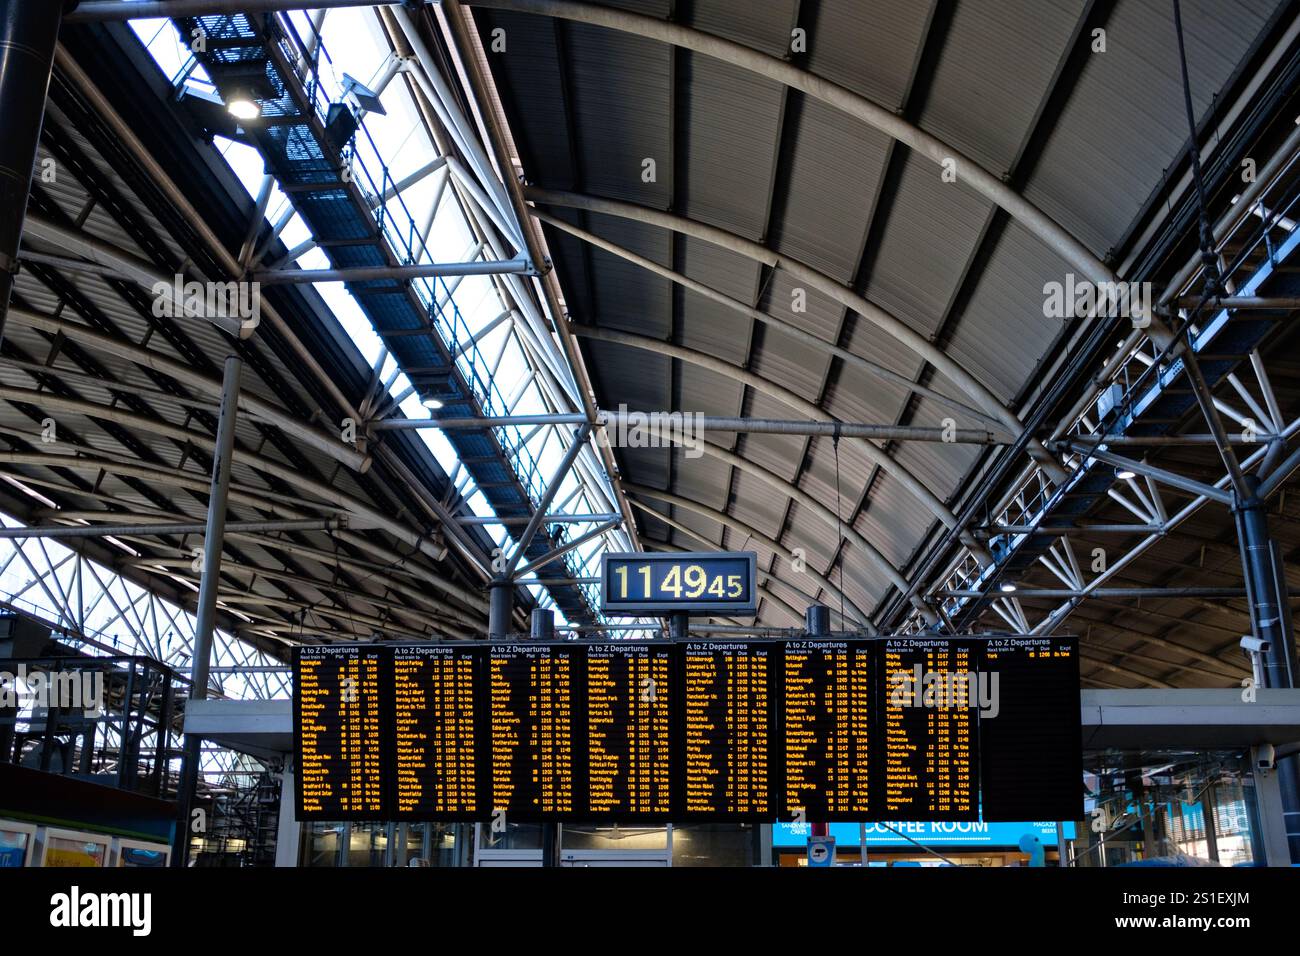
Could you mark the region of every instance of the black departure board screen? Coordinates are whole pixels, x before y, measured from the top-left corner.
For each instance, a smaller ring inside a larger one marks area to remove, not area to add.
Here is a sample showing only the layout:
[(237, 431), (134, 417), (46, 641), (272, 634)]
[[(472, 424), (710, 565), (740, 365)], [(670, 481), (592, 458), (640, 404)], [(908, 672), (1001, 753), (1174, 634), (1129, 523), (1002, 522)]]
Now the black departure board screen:
[(994, 822), (1029, 820), (1079, 820), (1083, 816), (1082, 753), (1078, 644), (1076, 637), (992, 637), (982, 647), (981, 672), (990, 688), (995, 688), (996, 710), (986, 707), (980, 718), (983, 820)]
[(476, 691), (485, 650), (464, 645), (445, 644), (392, 647), (393, 759), (395, 778), (393, 789), (396, 816), (406, 819), (479, 821), (483, 807), (480, 801), (480, 742), (485, 738), (482, 729), (481, 695)]
[(489, 654), (490, 726), (490, 784), (489, 807), (493, 815), (503, 813), (508, 823), (571, 815), (577, 806), (578, 755), (577, 750), (585, 725), (580, 676), (584, 658), (583, 647), (578, 644), (519, 644), (492, 644)]
[(306, 646), (294, 651), (297, 819), (637, 823), (799, 820), (807, 822), (1072, 820), (1083, 814), (1078, 641), (1069, 637), (912, 635), (907, 637), (640, 641), (467, 642)]
[(295, 657), (294, 731), (297, 742), (297, 813), (299, 819), (351, 820), (383, 818), (388, 805), (384, 740), (386, 664), (385, 654), (380, 648), (348, 646), (310, 646), (297, 649)]
[(859, 640), (808, 639), (788, 641), (784, 647), (779, 679), (781, 763), (782, 772), (779, 793), (780, 818), (820, 822), (872, 820), (870, 744), (876, 718), (873, 712), (873, 667), (878, 643)]
[(978, 644), (965, 639), (915, 637), (883, 640), (879, 695), (882, 737), (876, 752), (880, 768), (876, 779), (884, 796), (874, 810), (880, 819), (911, 821), (977, 820), (979, 816), (977, 758), (978, 682)]
[(657, 818), (668, 821), (671, 810), (671, 711), (674, 701), (671, 645), (628, 642), (586, 645), (584, 678), (586, 779), (577, 813), (581, 819), (618, 821)]
[(772, 642), (740, 641), (688, 641), (678, 645), (679, 755), (678, 797), (673, 818), (682, 821), (745, 819), (772, 819), (777, 808), (772, 788), (775, 732), (774, 682), (780, 657), (780, 645)]

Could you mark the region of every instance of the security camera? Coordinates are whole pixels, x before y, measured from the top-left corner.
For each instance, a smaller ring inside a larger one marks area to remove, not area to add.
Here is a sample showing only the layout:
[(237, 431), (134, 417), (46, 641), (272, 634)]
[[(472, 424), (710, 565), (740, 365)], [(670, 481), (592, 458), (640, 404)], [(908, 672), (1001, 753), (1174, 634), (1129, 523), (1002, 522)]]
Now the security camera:
[(1270, 771), (1274, 769), (1276, 765), (1276, 755), (1274, 745), (1265, 743), (1256, 747), (1256, 752), (1255, 756), (1257, 769), (1263, 771)]
[(1269, 652), (1271, 648), (1270, 642), (1250, 636), (1243, 636), (1240, 641), (1240, 645), (1243, 650), (1248, 653), (1255, 653), (1264, 654)]

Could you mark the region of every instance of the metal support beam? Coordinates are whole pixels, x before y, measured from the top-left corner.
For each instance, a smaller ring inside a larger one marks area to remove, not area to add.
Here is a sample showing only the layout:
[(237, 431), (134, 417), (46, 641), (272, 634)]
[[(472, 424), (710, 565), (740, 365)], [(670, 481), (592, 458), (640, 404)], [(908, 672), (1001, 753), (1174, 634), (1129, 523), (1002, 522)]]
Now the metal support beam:
[(1108, 452), (1091, 444), (1075, 441), (1063, 441), (1054, 443), (1057, 448), (1067, 448), (1072, 451), (1122, 469), (1127, 469), (1197, 496), (1202, 496), (1230, 505), (1233, 499), (1231, 494), (1217, 488), (1157, 467)]
[(246, 269), (250, 266), (256, 247), (256, 241), (265, 218), (276, 179), (268, 172), (264, 176), (250, 216), (246, 234), (237, 257), (239, 264)]
[(0, 333), (2, 337), (18, 265), (17, 260), (57, 42), (63, 4), (54, 0), (38, 2), (9, 2), (0, 7), (0, 115), (3, 119), (4, 131), (0, 138)]
[[(578, 524), (583, 523), (606, 522), (614, 520), (621, 520), (621, 515), (610, 513), (603, 514), (554, 514), (546, 516), (543, 525), (560, 524)], [(531, 520), (528, 516), (510, 517), (505, 518), (472, 516), (457, 518), (457, 523), (464, 525), (514, 526), (527, 524)]]
[[(512, 150), (506, 145), (510, 136), (491, 81), (476, 52), (482, 49), (471, 14), (454, 0), (446, 0), (440, 10), (451, 41), (450, 48), (466, 77), (473, 97), (481, 106), (480, 118), (493, 157), (504, 179), (499, 190), (531, 260), (542, 272), (533, 291), (516, 277), (506, 276), (504, 284), (524, 317), (517, 327), (525, 329), (532, 325), (541, 330), (553, 325), (556, 339), (539, 337), (537, 354), (538, 359), (563, 359), (565, 375), (556, 375), (552, 391), (558, 408), (585, 412), (591, 421), (595, 416), (594, 390), (579, 347), (569, 329), (560, 286), (553, 269), (544, 268), (550, 260), (540, 228), (529, 216)], [(602, 442), (579, 459), (579, 467), (586, 473), (590, 487), (614, 509), (623, 514), (629, 549), (639, 549), (638, 531), (630, 505), (624, 494), (613, 451)], [(422, 41), (410, 45), (427, 71), (437, 66)], [(539, 292), (543, 301), (535, 305), (530, 291)], [(485, 237), (494, 250), (498, 247), (485, 232)], [(596, 478), (599, 465), (605, 482)], [(403, 23), (414, 26), (409, 17)], [(398, 26), (410, 35), (414, 31)]]
[(561, 484), (576, 460), (591, 431), (590, 424), (583, 424), (574, 434), (571, 444), (564, 457), (553, 473), (531, 519), (521, 535), (516, 549), (504, 571), (503, 577), (508, 579), (513, 577), (521, 559), (546, 516), (546, 512), (557, 494)]
[[(1300, 297), (1232, 296), (1226, 296), (1207, 300), (1204, 308), (1208, 310), (1220, 309), (1237, 310), (1263, 310), (1286, 311), (1300, 309)], [(1185, 296), (1175, 300), (1175, 307), (1189, 309), (1196, 308), (1201, 301), (1199, 296)]]
[(251, 13), (356, 7), (391, 6), (402, 5), (397, 2), (381, 0), (91, 0), (80, 5), (77, 10), (66, 17), (67, 22), (73, 23), (196, 16), (215, 14)]
[(1262, 480), (1257, 489), (1256, 495), (1262, 500), (1268, 500), (1300, 466), (1300, 448), (1296, 448), (1288, 457), (1278, 464), (1268, 473), (1261, 475)]
[(977, 529), (974, 533), (976, 538), (987, 538), (992, 535), (1003, 534), (1031, 534), (1061, 536), (1082, 535), (1102, 533), (1141, 534), (1154, 534), (1163, 531), (1162, 526), (1147, 524), (1099, 524), (1095, 525), (1069, 526), (999, 525), (990, 526), (985, 529)]
[[(986, 429), (945, 428), (810, 420), (791, 420), (712, 416), (686, 412), (677, 413), (622, 411), (599, 411), (596, 425), (620, 428), (637, 427), (671, 439), (683, 431), (695, 435), (705, 431), (812, 436), (835, 436), (884, 441), (916, 441), (965, 444), (1002, 444), (1009, 441)], [(392, 419), (374, 423), (371, 427), (376, 431), (437, 429), (442, 430), (507, 426), (579, 424), (586, 420), (582, 414), (562, 414), (450, 419)]]
[(748, 317), (771, 327), (800, 342), (838, 358), (847, 365), (921, 395), (926, 396), (963, 414), (1002, 428), (1000, 421), (951, 397), (848, 350), (801, 327), (725, 294), (683, 274), (664, 267), (650, 258), (618, 245), (555, 216), (548, 215), (534, 207), (529, 207), (534, 218), (598, 248), (625, 259), (658, 276), (669, 280)]
[[(1133, 435), (1105, 435), (1104, 444), (1111, 447), (1128, 446), (1149, 447), (1166, 446), (1197, 446), (1217, 443), (1215, 438), (1212, 434), (1195, 433), (1189, 434), (1151, 436)], [(1254, 439), (1248, 439), (1239, 434), (1231, 433), (1226, 436), (1230, 445), (1251, 445), (1260, 444), (1270, 437), (1266, 433)]]
[(381, 195), (371, 198), (369, 204), (372, 210), (384, 205), (405, 190), (414, 185), (446, 165), (447, 160), (442, 157), (437, 157), (424, 166), (386, 189)]
[[(88, 260), (93, 264), (113, 268), (119, 277), (136, 283), (154, 295), (156, 289), (169, 302), (174, 315), (210, 322), (227, 333), (242, 339), (250, 338), (256, 326), (239, 315), (225, 311), (233, 304), (231, 296), (226, 296), (222, 306), (211, 312), (203, 308), (200, 315), (193, 315), (185, 300), (183, 289), (177, 289), (178, 281), (175, 274), (167, 274), (150, 263), (109, 243), (97, 239), (85, 232), (67, 228), (38, 216), (30, 216), (26, 224), (28, 234)], [(243, 273), (236, 261), (232, 270), (237, 276)]]
[(1185, 336), (1180, 354), (1189, 383), (1205, 418), (1229, 477), (1232, 489), (1238, 497), (1245, 498), (1250, 494), (1242, 467), (1231, 445), (1214, 401), (1213, 394), (1200, 369), (1198, 360), (1189, 338)]
[(481, 260), (469, 262), (420, 264), (416, 265), (307, 270), (273, 270), (254, 273), (254, 279), (264, 285), (289, 284), (304, 284), (322, 282), (352, 282), (390, 280), (401, 281), (417, 279), (472, 275), (515, 274), (529, 274), (533, 272), (531, 263), (525, 259), (506, 260)]
[[(574, 193), (528, 188), (525, 196), (537, 203), (573, 208), (632, 220), (690, 236), (790, 274), (793, 278), (822, 292), (895, 339), (929, 362), (1012, 434), (1020, 435), (1024, 424), (961, 365), (905, 323), (835, 279), (795, 259), (739, 235), (697, 221), (634, 204)], [(698, 364), (745, 381), (761, 391), (773, 392), (773, 384), (699, 353), (642, 336), (631, 335), (602, 327), (571, 325), (573, 332), (645, 348)], [(1025, 444), (1030, 453), (1057, 481), (1065, 480), (1065, 472), (1037, 439), (1032, 438)], [(899, 476), (901, 466), (896, 463), (882, 466)], [(796, 400), (791, 407), (801, 407)]]
[[(157, 523), (153, 524), (56, 526), (0, 527), (0, 539), (61, 538), (83, 538), (113, 536), (158, 536), (202, 534), (207, 531), (208, 525), (195, 523)], [(349, 527), (349, 522), (344, 518), (267, 521), (232, 521), (225, 525), (226, 532), (264, 533), (288, 531), (331, 530)], [(105, 512), (104, 517), (112, 517), (112, 512)]]
[[(1270, 535), (1258, 476), (1248, 475), (1245, 480), (1251, 495), (1238, 503), (1234, 509), (1251, 619), (1253, 637), (1268, 644), (1261, 656), (1265, 688), (1295, 688), (1297, 672), (1292, 616), (1281, 554), (1277, 544)], [(1275, 777), (1279, 806), (1268, 813), (1279, 812), (1291, 863), (1300, 863), (1300, 755), (1277, 760), (1275, 770), (1265, 776)], [(1257, 789), (1261, 784), (1261, 772), (1256, 769)], [(1285, 865), (1285, 858), (1277, 863), (1270, 859), (1270, 865)], [(1260, 805), (1261, 816), (1265, 816), (1265, 807)]]
[(514, 573), (514, 578), (519, 578), (546, 565), (582, 545), (618, 527), (622, 521), (621, 516), (615, 516), (613, 520), (607, 522), (597, 527), (517, 569)]
[[(219, 589), (228, 495), (235, 440), (235, 430), (242, 361), (232, 354), (225, 360), (221, 406), (212, 469), (203, 555), (203, 566), (196, 617), (194, 648), (191, 664), (190, 700), (206, 700), (215, 621), (216, 603)], [(182, 776), (177, 795), (178, 818), (172, 856), (173, 867), (185, 867), (188, 863), (190, 822), (189, 818), (200, 770), (201, 738), (196, 734), (186, 734)]]
[[(1039, 598), (1072, 598), (1079, 597), (1175, 599), (1189, 597), (1216, 598), (1239, 598), (1247, 596), (1243, 588), (1192, 587), (1146, 588), (1138, 587), (1116, 588), (1071, 589), (1033, 588), (1019, 588), (1013, 593), (1018, 599)], [(942, 598), (976, 598), (984, 596), (984, 592), (976, 590), (940, 590), (933, 593)]]

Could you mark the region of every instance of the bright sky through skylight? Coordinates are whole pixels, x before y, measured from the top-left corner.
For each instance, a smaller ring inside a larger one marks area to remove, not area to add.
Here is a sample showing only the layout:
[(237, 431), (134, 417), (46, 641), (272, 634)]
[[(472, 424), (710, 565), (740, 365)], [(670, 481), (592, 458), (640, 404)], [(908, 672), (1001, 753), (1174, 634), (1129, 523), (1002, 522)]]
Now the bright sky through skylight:
[[(399, 74), (381, 96), (386, 115), (366, 114), (364, 132), (356, 136), (358, 184), (370, 193), (380, 193), (385, 185), (375, 151), (388, 167), (388, 185), (416, 172), (439, 155)], [(387, 203), (385, 219), (404, 242), (419, 236), (436, 195), (442, 195), (422, 262), (464, 262), (476, 249), (475, 239), (453, 188), (440, 188), (447, 173), (444, 168), (409, 186)], [(337, 99), (346, 74), (372, 88), (379, 85), (390, 50), (371, 9), (343, 8), (329, 11), (320, 30), (325, 53), (319, 59), (322, 88), (328, 98)], [(467, 375), (475, 361), (480, 380), (493, 384), (492, 413), (532, 414), (550, 412), (538, 378), (531, 379), (529, 362), (507, 320), (477, 341), (477, 352), (457, 363)], [(507, 309), (491, 277), (468, 276), (424, 286), (442, 301), (449, 296), (464, 325), (461, 339), (477, 333)], [(371, 323), (341, 282), (314, 285), (371, 368), (384, 348)], [(136, 21), (131, 24), (169, 78), (178, 76), (188, 62), (188, 53), (170, 22), (159, 20)], [(471, 510), (481, 517), (495, 516), (487, 500), (467, 479), (453, 447), (439, 430), (418, 431), (446, 473), (456, 475)], [(262, 159), (253, 147), (218, 137), (215, 144), (252, 197), (259, 192), (264, 172)], [(564, 452), (552, 426), (536, 430), (522, 445), (537, 463), (538, 485), (557, 468)], [(570, 501), (564, 510), (570, 513), (607, 511), (587, 490), (569, 500), (582, 481), (573, 470), (563, 481), (555, 502)], [(603, 542), (598, 539), (579, 548), (570, 556), (579, 574), (596, 574)], [(312, 238), (306, 225), (295, 215), (280, 236), (290, 250)], [(304, 269), (329, 269), (330, 261), (320, 249), (312, 249), (295, 260)], [(266, 216), (274, 224), (289, 207), (288, 197), (275, 186)], [(399, 404), (406, 417), (427, 418), (429, 414), (413, 392)], [(287, 15), (302, 38), (313, 34), (308, 14), (300, 10)], [(505, 529), (495, 524), (484, 529), (509, 553), (514, 547)], [(506, 429), (498, 432), (504, 444), (521, 443), (530, 430)], [(389, 393), (396, 397), (411, 386), (405, 375), (396, 374)], [(211, 91), (211, 85), (201, 71), (193, 72), (186, 83)], [(384, 360), (381, 374), (386, 381), (398, 369), (391, 355)], [(531, 588), (543, 606), (555, 606), (543, 587)], [(589, 526), (570, 526), (571, 537), (587, 532)], [(554, 574), (560, 565), (554, 563), (542, 572)]]

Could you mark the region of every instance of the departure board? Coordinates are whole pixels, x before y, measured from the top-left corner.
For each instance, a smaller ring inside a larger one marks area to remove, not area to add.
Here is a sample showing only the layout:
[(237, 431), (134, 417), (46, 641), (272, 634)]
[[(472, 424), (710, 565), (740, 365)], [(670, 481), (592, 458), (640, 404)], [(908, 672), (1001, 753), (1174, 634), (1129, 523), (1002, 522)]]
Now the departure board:
[(989, 688), (996, 688), (996, 711), (987, 708), (980, 718), (983, 820), (995, 822), (1029, 819), (1060, 821), (1083, 818), (1082, 753), (1078, 644), (1076, 637), (993, 637), (984, 642), (980, 670)]
[(977, 760), (978, 680), (978, 644), (965, 639), (914, 637), (883, 640), (879, 695), (882, 737), (877, 751), (880, 768), (877, 779), (884, 796), (873, 812), (880, 819), (914, 821), (977, 820), (979, 816)]
[(503, 813), (510, 823), (572, 815), (579, 803), (576, 784), (579, 778), (579, 735), (586, 730), (580, 676), (586, 655), (581, 644), (519, 644), (492, 644), (489, 654), (490, 785), (489, 808), (492, 814)]
[(774, 726), (774, 682), (781, 648), (772, 642), (730, 641), (689, 641), (678, 644), (679, 746), (678, 796), (673, 817), (681, 821), (755, 819), (772, 819), (777, 804), (772, 793)]
[(397, 816), (404, 819), (479, 821), (482, 817), (480, 776), (481, 696), (477, 691), (484, 650), (466, 645), (444, 644), (399, 646), (393, 647), (392, 678), (394, 766), (395, 777), (393, 791)]
[(820, 822), (1077, 820), (1083, 812), (1078, 641), (1069, 637), (912, 635), (907, 637), (648, 641), (640, 640), (329, 645), (300, 647), (293, 653), (298, 820), (408, 820), (540, 822), (644, 823), (798, 820)]
[(784, 646), (779, 679), (781, 762), (783, 771), (779, 794), (780, 818), (822, 822), (872, 819), (870, 744), (876, 718), (873, 714), (873, 666), (877, 641), (808, 639), (788, 641)]
[(385, 654), (380, 648), (326, 645), (299, 647), (295, 653), (294, 729), (297, 742), (297, 813), (299, 819), (352, 820), (383, 818), (388, 805), (385, 752), (382, 744), (385, 734)]
[(671, 709), (674, 703), (671, 645), (628, 641), (616, 643), (586, 645), (583, 681), (586, 786), (580, 786), (579, 813), (580, 819), (620, 821), (656, 818), (668, 821), (671, 809)]

